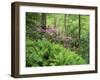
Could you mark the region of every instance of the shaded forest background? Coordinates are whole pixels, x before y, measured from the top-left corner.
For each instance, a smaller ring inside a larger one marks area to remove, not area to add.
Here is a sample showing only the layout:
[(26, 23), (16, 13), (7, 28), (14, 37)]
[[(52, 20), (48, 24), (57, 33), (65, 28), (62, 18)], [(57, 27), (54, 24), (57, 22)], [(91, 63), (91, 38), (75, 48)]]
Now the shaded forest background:
[(83, 15), (71, 14), (67, 14), (49, 13), (35, 13), (27, 12), (26, 15), (26, 65), (27, 67), (36, 66), (47, 66), (64, 65), (82, 64), (88, 64), (89, 62), (89, 15)]

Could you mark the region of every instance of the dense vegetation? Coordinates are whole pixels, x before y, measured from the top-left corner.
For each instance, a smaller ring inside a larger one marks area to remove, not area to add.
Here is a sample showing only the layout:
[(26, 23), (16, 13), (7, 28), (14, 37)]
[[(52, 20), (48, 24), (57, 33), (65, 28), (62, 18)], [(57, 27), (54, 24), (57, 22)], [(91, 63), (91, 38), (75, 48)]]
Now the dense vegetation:
[(27, 67), (42, 66), (49, 66), (66, 65), (73, 65), (84, 64), (88, 64), (89, 62), (89, 16), (87, 15), (82, 15), (64, 14), (59, 14), (35, 13), (26, 13), (26, 65)]

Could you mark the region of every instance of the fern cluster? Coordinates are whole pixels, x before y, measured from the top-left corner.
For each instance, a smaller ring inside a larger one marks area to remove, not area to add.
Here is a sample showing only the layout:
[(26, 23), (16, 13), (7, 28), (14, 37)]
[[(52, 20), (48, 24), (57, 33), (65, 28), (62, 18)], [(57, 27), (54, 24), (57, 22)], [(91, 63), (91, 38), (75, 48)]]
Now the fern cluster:
[(28, 67), (43, 66), (51, 66), (66, 65), (72, 65), (85, 64), (86, 62), (82, 57), (75, 52), (70, 50), (71, 49), (68, 49), (64, 48), (64, 46), (58, 43), (51, 42), (51, 41), (44, 38), (43, 39), (39, 39), (35, 40), (26, 39), (26, 66)]

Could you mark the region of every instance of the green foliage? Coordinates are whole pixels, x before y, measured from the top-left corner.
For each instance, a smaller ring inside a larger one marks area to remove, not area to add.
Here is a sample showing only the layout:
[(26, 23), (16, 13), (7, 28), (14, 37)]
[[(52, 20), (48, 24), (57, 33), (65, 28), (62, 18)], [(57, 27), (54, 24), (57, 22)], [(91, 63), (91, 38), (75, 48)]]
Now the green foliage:
[(90, 20), (88, 14), (87, 16), (83, 15), (81, 17), (81, 24), (80, 22), (81, 26), (81, 31), (80, 38), (81, 36), (80, 43), (80, 53), (83, 58), (87, 61), (88, 64), (89, 62), (89, 22)]
[[(53, 66), (60, 65), (65, 65), (82, 64), (88, 64), (89, 62), (89, 21), (90, 23), (89, 17), (90, 19), (89, 15), (80, 15), (80, 18), (78, 14), (66, 14), (50, 13), (43, 13), (46, 14), (46, 19), (42, 20), (43, 18), (42, 13), (35, 13), (27, 12), (26, 15), (26, 66), (50, 66), (55, 65)], [(53, 31), (51, 32), (46, 33), (46, 31), (47, 29), (48, 28), (51, 29), (55, 29), (55, 31), (59, 31), (54, 33)], [(43, 29), (43, 27), (47, 28), (44, 30), (45, 32), (41, 32), (40, 28), (41, 29)], [(79, 19), (80, 19), (80, 23), (79, 24)], [(80, 33), (79, 35), (79, 31), (80, 29)], [(45, 22), (46, 20), (46, 23), (42, 23)], [(45, 25), (44, 26), (40, 26), (43, 25)], [(80, 40), (79, 38), (80, 35)]]
[(84, 64), (87, 62), (80, 56), (73, 51), (72, 51), (69, 49), (64, 48), (62, 45), (57, 43), (51, 42), (48, 40), (44, 38), (40, 40), (39, 39), (35, 40), (33, 40), (27, 39), (26, 42), (26, 66), (29, 67), (34, 66), (32, 67), (37, 66), (50, 66), (65, 65), (71, 65)]
[[(40, 27), (40, 13), (28, 13), (30, 12), (26, 13), (26, 36), (28, 37), (35, 38), (40, 35), (39, 34), (37, 31), (37, 28)], [(33, 35), (34, 34), (36, 35)]]

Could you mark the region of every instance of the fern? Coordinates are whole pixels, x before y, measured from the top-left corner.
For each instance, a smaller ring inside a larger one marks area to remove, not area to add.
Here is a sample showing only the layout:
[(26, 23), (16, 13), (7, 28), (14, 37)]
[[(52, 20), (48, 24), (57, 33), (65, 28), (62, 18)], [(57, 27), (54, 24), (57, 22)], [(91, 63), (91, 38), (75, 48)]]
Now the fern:
[(86, 62), (81, 56), (77, 54), (73, 51), (72, 51), (69, 49), (64, 48), (62, 44), (61, 46), (61, 44), (52, 42), (44, 38), (43, 39), (39, 40), (41, 39), (35, 40), (31, 40), (27, 39), (26, 42), (26, 65), (27, 67), (42, 66), (51, 66), (66, 65), (75, 65), (82, 64), (86, 64)]

